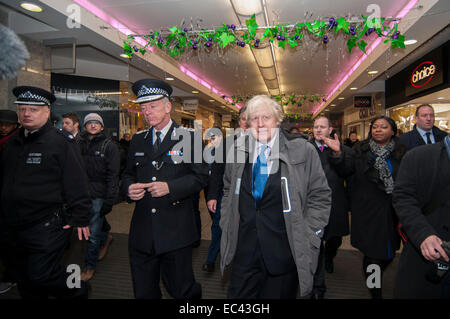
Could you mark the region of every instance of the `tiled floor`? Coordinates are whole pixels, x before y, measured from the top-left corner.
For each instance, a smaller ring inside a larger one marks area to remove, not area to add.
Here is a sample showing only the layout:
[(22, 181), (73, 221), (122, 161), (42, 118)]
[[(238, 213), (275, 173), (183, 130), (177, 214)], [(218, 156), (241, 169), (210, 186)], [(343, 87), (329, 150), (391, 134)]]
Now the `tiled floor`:
[[(113, 211), (107, 216), (111, 226), (114, 239), (109, 252), (103, 261), (99, 262), (96, 273), (91, 282), (92, 290), (91, 299), (125, 299), (134, 298), (133, 294), (128, 254), (128, 232), (134, 204), (121, 203), (114, 206)], [(335, 270), (333, 274), (326, 273), (326, 280), (327, 288), (326, 299), (364, 299), (370, 297), (365, 285), (365, 281), (362, 269), (362, 254), (350, 246), (347, 235), (335, 259)], [(203, 299), (226, 299), (229, 276), (229, 269), (222, 278), (219, 271), (218, 259), (216, 263), (216, 272), (208, 273), (201, 270), (201, 266), (205, 262), (210, 239), (210, 229), (211, 221), (206, 209), (206, 205), (202, 196), (200, 202), (200, 208), (202, 220), (202, 239), (200, 247), (193, 249), (193, 266), (196, 279), (203, 286)], [(383, 280), (383, 297), (392, 299), (398, 259), (398, 255), (385, 272)], [(82, 265), (85, 251), (85, 242), (73, 241), (64, 259), (65, 264), (73, 263)], [(18, 298), (17, 288), (13, 288), (10, 292), (0, 295), (0, 299)], [(170, 298), (163, 288), (162, 289), (164, 298)]]

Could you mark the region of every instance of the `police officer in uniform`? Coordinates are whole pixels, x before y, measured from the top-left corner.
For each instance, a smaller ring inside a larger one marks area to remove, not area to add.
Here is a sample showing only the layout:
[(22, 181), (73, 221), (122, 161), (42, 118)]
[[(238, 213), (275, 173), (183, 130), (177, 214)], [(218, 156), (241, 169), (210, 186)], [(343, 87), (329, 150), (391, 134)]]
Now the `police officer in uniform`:
[(13, 262), (18, 272), (18, 288), (22, 298), (46, 298), (50, 295), (59, 298), (87, 298), (88, 289), (85, 283), (72, 281), (73, 285), (68, 285), (69, 273), (59, 264), (71, 234), (70, 227), (77, 227), (78, 239), (89, 238), (89, 213), (91, 206), (87, 179), (79, 150), (71, 135), (64, 131), (54, 128), (49, 121), (50, 106), (55, 100), (55, 96), (49, 92), (40, 88), (28, 86), (20, 86), (12, 90), (17, 99), (19, 120), (22, 125), (18, 133), (4, 145), (0, 156), (1, 178), (1, 216), (12, 234), (11, 242), (15, 247), (15, 254)]
[[(192, 198), (206, 185), (208, 177), (208, 167), (204, 162), (196, 163), (185, 154), (194, 155), (194, 134), (178, 126), (170, 117), (172, 105), (169, 99), (173, 88), (164, 81), (153, 79), (145, 79), (135, 82), (132, 88), (146, 120), (153, 127), (134, 135), (130, 145), (126, 166), (123, 176), (122, 190), (129, 200), (137, 202), (135, 208), (131, 223), (129, 239), (129, 250), (134, 292), (136, 298), (161, 299), (160, 275), (169, 294), (176, 299), (201, 298), (201, 285), (195, 281), (192, 266), (192, 244), (197, 241), (199, 236), (196, 227)], [(187, 147), (181, 150), (177, 147), (182, 141)], [(183, 154), (189, 159), (180, 161)]]

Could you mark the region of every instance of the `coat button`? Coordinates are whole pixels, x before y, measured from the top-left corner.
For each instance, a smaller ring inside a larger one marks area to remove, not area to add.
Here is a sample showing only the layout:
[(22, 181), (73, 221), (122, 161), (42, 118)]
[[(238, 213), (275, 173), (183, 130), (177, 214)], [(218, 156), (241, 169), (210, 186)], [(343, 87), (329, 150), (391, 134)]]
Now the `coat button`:
[(154, 214), (156, 213), (156, 209), (154, 208), (152, 208), (151, 213)]
[(174, 206), (178, 203), (175, 202), (173, 202), (172, 205)]
[(152, 178), (152, 181), (156, 181), (156, 177), (154, 175)]

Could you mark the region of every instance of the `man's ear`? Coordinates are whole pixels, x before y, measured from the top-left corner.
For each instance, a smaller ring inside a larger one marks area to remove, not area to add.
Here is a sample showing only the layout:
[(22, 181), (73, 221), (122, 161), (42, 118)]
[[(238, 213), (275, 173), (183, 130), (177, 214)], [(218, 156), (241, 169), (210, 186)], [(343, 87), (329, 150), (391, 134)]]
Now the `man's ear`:
[(166, 104), (166, 107), (168, 111), (169, 112), (166, 112), (170, 114), (172, 109), (172, 104), (169, 100)]

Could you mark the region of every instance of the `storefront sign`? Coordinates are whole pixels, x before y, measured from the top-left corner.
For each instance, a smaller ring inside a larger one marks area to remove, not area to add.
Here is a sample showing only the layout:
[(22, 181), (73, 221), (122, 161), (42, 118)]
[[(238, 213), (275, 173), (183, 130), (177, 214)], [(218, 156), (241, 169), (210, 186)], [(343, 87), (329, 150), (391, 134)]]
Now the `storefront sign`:
[(407, 70), (407, 83), (405, 83), (405, 95), (409, 96), (434, 87), (443, 83), (444, 79), (443, 65), (442, 56), (442, 49), (438, 49), (428, 54), (418, 61), (410, 66)]
[(360, 109), (359, 114), (359, 118), (362, 119), (363, 119), (376, 115), (376, 110), (373, 108), (367, 109), (369, 108), (363, 108), (365, 109)]
[(184, 99), (183, 102), (183, 110), (186, 111), (193, 111), (197, 110), (199, 102), (199, 100), (197, 99)]
[(354, 107), (357, 108), (370, 108), (372, 105), (372, 96), (354, 96)]
[(431, 61), (426, 61), (419, 64), (419, 65), (413, 72), (411, 76), (410, 81), (411, 85), (416, 88), (419, 88), (424, 86), (431, 81), (435, 73), (436, 69), (436, 68), (435, 64)]

